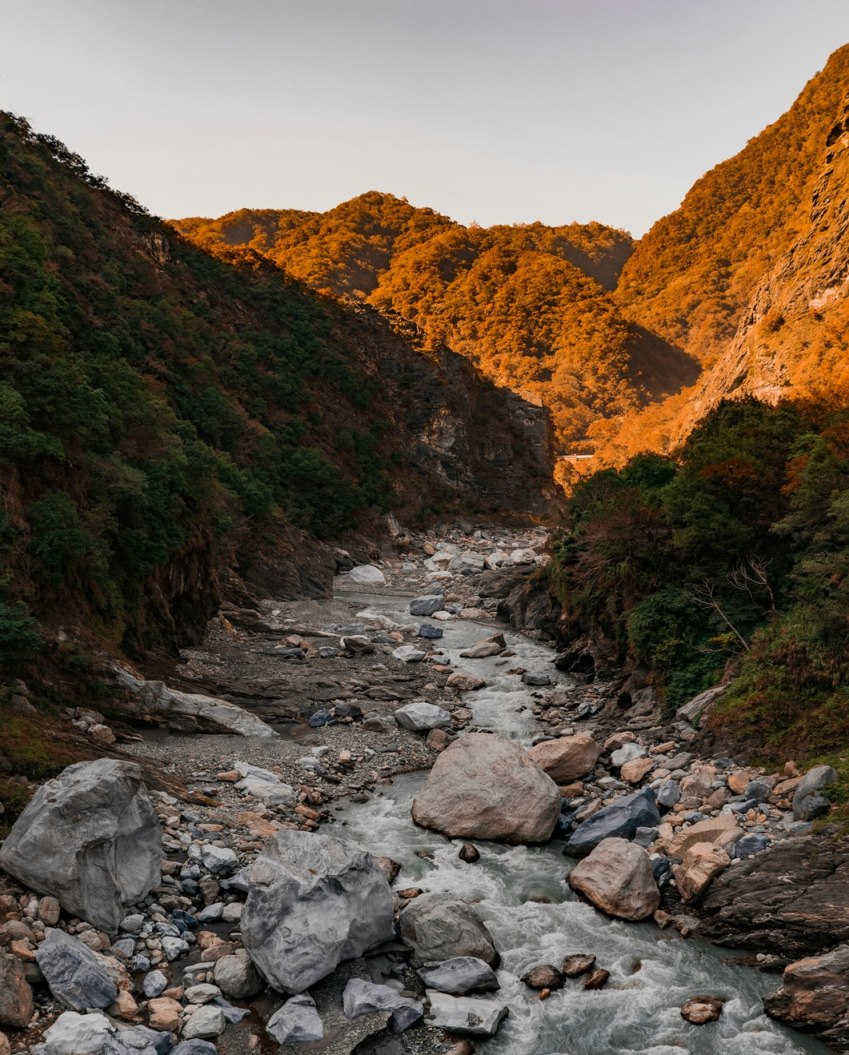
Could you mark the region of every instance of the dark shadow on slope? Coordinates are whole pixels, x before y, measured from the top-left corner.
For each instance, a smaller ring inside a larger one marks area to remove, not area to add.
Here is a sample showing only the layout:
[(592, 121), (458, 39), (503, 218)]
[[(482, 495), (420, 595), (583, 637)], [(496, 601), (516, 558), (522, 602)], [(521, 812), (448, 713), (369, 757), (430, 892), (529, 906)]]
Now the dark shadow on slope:
[(640, 326), (634, 326), (635, 337), (631, 344), (630, 377), (632, 383), (642, 391), (649, 402), (657, 401), (671, 395), (695, 383), (701, 373), (701, 367), (697, 360), (678, 347)]

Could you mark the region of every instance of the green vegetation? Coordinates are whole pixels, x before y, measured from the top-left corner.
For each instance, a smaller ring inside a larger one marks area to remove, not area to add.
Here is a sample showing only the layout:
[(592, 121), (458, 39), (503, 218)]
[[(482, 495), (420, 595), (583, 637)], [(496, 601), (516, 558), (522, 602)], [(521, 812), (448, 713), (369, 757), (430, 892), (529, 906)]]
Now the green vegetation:
[(674, 456), (640, 455), (620, 469), (600, 471), (579, 484), (569, 502), (564, 532), (558, 541), (550, 576), (564, 608), (567, 633), (600, 632), (616, 642), (621, 655), (649, 667), (670, 711), (718, 680), (730, 661), (739, 675), (712, 718), (743, 742), (750, 737), (769, 753), (814, 756), (849, 740), (849, 654), (845, 648), (849, 611), (849, 411), (820, 403), (785, 403), (772, 407), (750, 400), (723, 404), (704, 419)]

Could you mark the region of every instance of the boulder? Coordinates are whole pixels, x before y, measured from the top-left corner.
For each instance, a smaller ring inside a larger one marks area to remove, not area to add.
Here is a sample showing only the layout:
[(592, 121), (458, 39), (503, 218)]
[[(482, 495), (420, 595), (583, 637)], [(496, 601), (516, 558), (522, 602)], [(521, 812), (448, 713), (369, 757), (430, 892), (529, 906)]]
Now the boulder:
[(227, 1023), (223, 1010), (219, 1007), (210, 1004), (206, 1004), (198, 1007), (189, 1017), (184, 1024), (182, 1033), (184, 1040), (201, 1039), (220, 1036), (226, 1028)]
[(312, 997), (305, 993), (291, 997), (278, 1011), (271, 1016), (266, 1025), (266, 1031), (281, 1045), (322, 1041), (324, 1037), (323, 1025)]
[(591, 971), (595, 966), (597, 957), (593, 954), (572, 954), (564, 959), (561, 968), (564, 977), (572, 979), (578, 977)]
[(417, 972), (426, 987), (445, 993), (457, 995), (473, 992), (496, 990), (500, 987), (495, 973), (485, 961), (473, 956), (457, 956), (437, 964), (421, 968)]
[(721, 846), (703, 842), (690, 846), (684, 855), (681, 864), (673, 867), (673, 875), (683, 901), (690, 902), (701, 896), (714, 878), (730, 864), (730, 856)]
[(404, 996), (391, 986), (373, 983), (359, 978), (351, 978), (346, 985), (343, 994), (343, 1009), (346, 1017), (351, 1020), (367, 1015), (383, 1012), (391, 1013), (390, 1021), (393, 1031), (400, 1034), (421, 1018), (424, 1013), (423, 1005), (417, 1000)]
[(427, 990), (426, 994), (429, 1004), (426, 1020), (426, 1025), (447, 1030), (458, 1035), (484, 1038), (495, 1036), (501, 1021), (508, 1015), (508, 1007), (495, 1001), (474, 997), (458, 997), (445, 994), (432, 990)]
[(29, 1023), (33, 1012), (33, 993), (24, 973), (23, 962), (12, 954), (0, 953), (0, 1024), (24, 1029)]
[(105, 1008), (112, 1004), (118, 995), (115, 970), (106, 958), (93, 951), (77, 939), (59, 929), (51, 929), (37, 949), (36, 961), (55, 999), (71, 1010), (82, 1011), (92, 1008)]
[(558, 968), (550, 964), (542, 964), (531, 969), (522, 976), (522, 981), (530, 988), (538, 990), (557, 990), (563, 986), (564, 976)]
[(805, 821), (810, 820), (827, 812), (831, 804), (819, 793), (825, 788), (834, 784), (838, 780), (836, 771), (832, 766), (820, 765), (812, 768), (802, 778), (793, 795), (793, 814), (795, 819)]
[(279, 777), (272, 772), (242, 760), (237, 760), (234, 764), (234, 769), (243, 777), (234, 785), (237, 789), (264, 802), (270, 806), (283, 804), (288, 805), (294, 805), (296, 801), (296, 793), (293, 787), (281, 781)]
[(397, 723), (403, 727), (413, 731), (424, 732), (436, 728), (451, 728), (451, 713), (438, 706), (425, 702), (414, 702), (405, 705), (396, 710), (394, 716)]
[(565, 785), (587, 776), (593, 769), (601, 752), (601, 747), (593, 737), (584, 735), (562, 737), (541, 742), (528, 749), (528, 755), (559, 785)]
[(228, 998), (240, 1000), (247, 999), (257, 994), (263, 987), (262, 981), (252, 962), (244, 950), (237, 950), (234, 954), (224, 956), (215, 961), (213, 976), (215, 983)]
[(474, 691), (484, 687), (486, 684), (485, 680), (474, 675), (464, 672), (456, 671), (449, 676), (446, 682), (446, 686), (458, 692), (463, 692)]
[(789, 964), (784, 971), (781, 988), (763, 1000), (767, 1014), (793, 1028), (818, 1032), (834, 1043), (837, 1050), (846, 1050), (849, 1039), (849, 945), (844, 944), (825, 954), (806, 958)]
[(449, 895), (433, 893), (421, 895), (409, 903), (399, 916), (399, 929), (401, 938), (412, 950), (411, 962), (417, 966), (434, 964), (461, 957), (473, 957), (493, 966), (498, 966), (499, 958), (490, 933), (471, 906)]
[(100, 1055), (110, 1034), (111, 1024), (108, 1018), (102, 1014), (80, 1014), (73, 1011), (67, 1011), (60, 1015), (44, 1034), (44, 1043), (40, 1046), (39, 1055)]
[(280, 992), (300, 993), (333, 971), (340, 962), (357, 956), (394, 936), (393, 901), (389, 884), (373, 857), (350, 845), (327, 835), (284, 829), (271, 838), (247, 871), (248, 895), (241, 921), (243, 944), (260, 973)]
[(700, 843), (708, 843), (720, 846), (728, 846), (739, 838), (741, 832), (737, 824), (737, 817), (732, 814), (720, 814), (719, 816), (710, 818), (681, 829), (669, 844), (668, 851), (671, 856), (682, 856), (693, 846)]
[(420, 662), (426, 657), (426, 652), (411, 645), (402, 645), (394, 649), (392, 653), (393, 657), (404, 663), (413, 663)]
[(724, 1005), (724, 1000), (717, 998), (699, 996), (688, 1000), (681, 1006), (681, 1016), (691, 1024), (702, 1025), (719, 1019)]
[(651, 860), (645, 850), (633, 843), (621, 838), (608, 838), (599, 843), (586, 858), (573, 869), (568, 878), (570, 887), (586, 896), (596, 908), (616, 918), (637, 921), (649, 917), (660, 906), (660, 892), (654, 878)]
[(491, 839), (511, 843), (543, 842), (550, 838), (560, 814), (561, 799), (557, 786), (519, 745), (495, 735), (472, 733), (458, 739), (439, 755), (430, 773), (426, 785), (413, 802), (412, 818), (420, 826), (438, 831), (450, 837)]
[(426, 617), (431, 616), (442, 609), (445, 603), (443, 594), (431, 594), (418, 597), (410, 601), (409, 610), (411, 615), (421, 617)]
[(384, 573), (377, 567), (370, 564), (355, 566), (347, 574), (351, 581), (357, 585), (368, 586), (381, 586), (385, 585), (386, 581)]
[(601, 809), (577, 827), (568, 841), (564, 852), (571, 856), (584, 857), (605, 839), (612, 838), (632, 839), (638, 828), (655, 826), (661, 821), (653, 788), (645, 788), (640, 791), (620, 798), (610, 805)]
[(628, 742), (612, 752), (611, 757), (611, 763), (615, 768), (620, 768), (628, 763), (641, 759), (648, 755), (648, 751), (646, 747), (635, 742)]
[(135, 763), (106, 759), (74, 764), (39, 788), (0, 848), (0, 866), (30, 889), (56, 897), (64, 910), (109, 933), (115, 933), (128, 907), (143, 899), (160, 882), (161, 828), (142, 779), (142, 769)]

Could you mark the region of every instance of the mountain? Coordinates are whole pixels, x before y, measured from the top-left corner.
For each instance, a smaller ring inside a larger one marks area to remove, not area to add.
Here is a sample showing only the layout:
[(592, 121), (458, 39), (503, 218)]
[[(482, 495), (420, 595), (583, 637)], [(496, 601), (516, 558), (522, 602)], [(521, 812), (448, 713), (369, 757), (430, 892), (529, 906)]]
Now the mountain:
[(418, 326), (427, 348), (444, 344), (469, 359), (487, 378), (552, 411), (558, 448), (566, 451), (584, 438), (593, 420), (635, 410), (695, 380), (697, 363), (625, 317), (611, 294), (634, 245), (627, 233), (597, 224), (548, 227), (538, 223), (487, 228), (465, 227), (429, 209), (419, 208), (391, 195), (371, 191), (324, 213), (243, 209), (214, 220), (195, 218), (175, 221), (175, 226), (188, 238), (213, 251), (236, 246), (261, 252), (288, 274), (324, 293), (371, 304), (388, 317), (399, 316)]
[(391, 509), (413, 521), (453, 510), (543, 512), (551, 473), (550, 430), (546, 413), (481, 378), (467, 360), (437, 345), (424, 347), (410, 325), (389, 321), (367, 306), (347, 307), (287, 277), (256, 252), (231, 249), (226, 262), (201, 250), (89, 172), (83, 160), (50, 136), (35, 134), (24, 120), (0, 114), (0, 601), (0, 666), (14, 663), (38, 646), (40, 630), (63, 630), (67, 641), (138, 653), (155, 646), (173, 648), (203, 624), (220, 599), (231, 570), (261, 578), (273, 573), (293, 589), (314, 589), (309, 556), (321, 543), (370, 525)]

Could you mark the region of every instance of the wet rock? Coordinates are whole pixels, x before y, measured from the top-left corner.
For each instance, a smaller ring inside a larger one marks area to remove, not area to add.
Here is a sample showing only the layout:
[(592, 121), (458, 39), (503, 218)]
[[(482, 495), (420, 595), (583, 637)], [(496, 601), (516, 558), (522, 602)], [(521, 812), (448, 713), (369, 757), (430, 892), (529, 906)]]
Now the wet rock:
[(557, 990), (563, 986), (563, 973), (552, 965), (544, 964), (533, 968), (522, 976), (522, 980), (528, 987), (538, 990)]
[(301, 992), (334, 970), (340, 962), (357, 956), (394, 935), (392, 894), (384, 874), (371, 856), (330, 836), (283, 829), (270, 840), (248, 870), (249, 891), (241, 923), (243, 941), (248, 954), (265, 978), (281, 992)]
[(696, 1025), (702, 1025), (719, 1019), (723, 1010), (724, 1001), (717, 998), (699, 996), (688, 1000), (681, 1006), (681, 1016), (687, 1021)]
[(411, 615), (421, 617), (427, 617), (432, 615), (443, 608), (445, 602), (443, 594), (431, 594), (421, 596), (414, 599), (410, 602), (409, 609)]
[(476, 863), (480, 858), (480, 853), (476, 847), (471, 843), (464, 843), (461, 847), (458, 855), (460, 859), (467, 863)]
[(564, 959), (561, 969), (563, 975), (567, 978), (576, 978), (592, 970), (596, 962), (596, 956), (591, 954), (574, 954)]
[(467, 649), (460, 652), (460, 656), (464, 658), (480, 659), (487, 658), (498, 655), (505, 649), (506, 643), (503, 634), (497, 634), (477, 642)]
[(544, 673), (524, 671), (521, 676), (522, 682), (531, 687), (543, 687), (553, 685), (553, 680), (550, 675)]
[(444, 635), (444, 630), (441, 628), (433, 626), (429, 624), (422, 624), (417, 632), (416, 636), (430, 640), (440, 640)]
[(581, 893), (603, 912), (617, 918), (637, 921), (649, 917), (660, 906), (660, 893), (654, 878), (651, 861), (645, 850), (635, 844), (619, 838), (610, 838), (602, 841), (573, 869), (568, 878), (571, 888)]
[(606, 985), (610, 977), (610, 972), (602, 968), (594, 968), (587, 976), (583, 984), (583, 989), (589, 991), (601, 989)]
[(579, 825), (568, 841), (565, 850), (568, 855), (581, 857), (586, 856), (603, 840), (609, 838), (631, 839), (639, 827), (653, 827), (660, 823), (660, 816), (656, 802), (655, 794), (652, 788), (645, 788), (640, 791), (620, 798), (610, 805), (601, 809)]
[(305, 993), (291, 997), (278, 1011), (271, 1016), (266, 1025), (266, 1031), (281, 1045), (321, 1041), (324, 1037), (323, 1025), (312, 997)]
[(561, 799), (556, 785), (517, 744), (493, 735), (472, 733), (458, 739), (439, 755), (424, 787), (414, 801), (412, 815), (416, 824), (439, 831), (450, 837), (491, 839), (513, 843), (542, 842), (550, 838), (559, 817)]
[(390, 986), (377, 984), (358, 978), (351, 978), (346, 985), (343, 994), (343, 1007), (346, 1017), (351, 1020), (367, 1015), (379, 1012), (387, 1012), (391, 1014), (390, 1022), (394, 1033), (402, 1033), (422, 1017), (424, 1012), (423, 1006), (419, 1001), (406, 997)]
[(0, 953), (0, 1024), (23, 1028), (28, 1025), (33, 1013), (33, 992), (25, 976), (23, 962), (15, 956), (5, 953)]
[(484, 687), (486, 684), (485, 680), (471, 674), (457, 671), (448, 676), (446, 686), (458, 692), (463, 692), (474, 691)]
[(483, 1037), (490, 1037), (495, 1035), (501, 1022), (508, 1014), (508, 1006), (489, 1000), (472, 997), (458, 997), (440, 993), (435, 990), (427, 990), (426, 995), (430, 1006), (426, 1018), (426, 1024), (433, 1027), (445, 1029), (460, 1036)]
[(528, 749), (528, 756), (534, 761), (559, 785), (565, 785), (584, 777), (592, 771), (601, 752), (601, 747), (592, 736), (578, 736), (562, 737), (541, 742)]
[(764, 999), (765, 1010), (772, 1017), (792, 1027), (819, 1033), (839, 1050), (845, 1051), (849, 1045), (849, 945), (843, 945), (825, 954), (800, 960), (790, 964), (784, 970), (781, 988)]
[(36, 961), (54, 997), (61, 1003), (72, 1010), (81, 1011), (91, 1008), (104, 1008), (112, 1004), (118, 994), (114, 971), (104, 957), (94, 952), (80, 941), (60, 930), (52, 929), (39, 947), (36, 956)]
[(450, 728), (452, 723), (451, 714), (442, 708), (426, 702), (413, 702), (397, 709), (394, 715), (396, 722), (404, 728), (418, 732), (423, 732), (438, 728)]
[(0, 849), (0, 866), (29, 888), (55, 897), (66, 911), (107, 932), (114, 934), (128, 907), (143, 899), (160, 882), (161, 830), (137, 764), (109, 759), (74, 764), (38, 789)]
[(442, 962), (459, 957), (474, 957), (492, 966), (497, 966), (499, 958), (491, 935), (472, 907), (460, 900), (444, 894), (427, 894), (416, 898), (399, 915), (399, 929), (401, 938), (412, 950), (411, 962), (418, 966)]
[(426, 987), (446, 993), (457, 995), (473, 992), (496, 990), (500, 987), (495, 973), (489, 965), (481, 959), (471, 956), (458, 956), (430, 966), (419, 969), (417, 973)]

